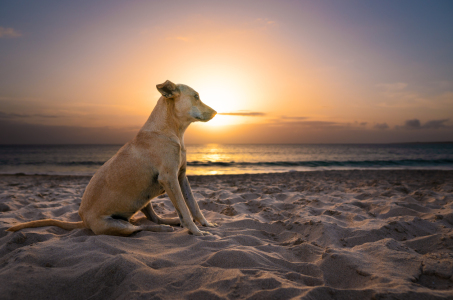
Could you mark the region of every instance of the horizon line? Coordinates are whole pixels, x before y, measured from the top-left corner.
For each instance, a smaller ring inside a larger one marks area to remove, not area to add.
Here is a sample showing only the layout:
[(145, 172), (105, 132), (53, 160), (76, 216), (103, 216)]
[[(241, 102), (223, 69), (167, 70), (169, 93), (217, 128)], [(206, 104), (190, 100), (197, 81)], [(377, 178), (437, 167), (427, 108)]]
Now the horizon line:
[[(354, 143), (348, 142), (342, 143), (187, 143), (184, 145), (380, 145), (403, 144), (453, 144), (453, 141), (441, 141), (425, 142), (416, 141), (412, 142), (387, 142), (365, 143)], [(73, 143), (75, 144), (67, 143), (53, 143), (37, 144), (33, 143), (31, 144), (27, 143), (21, 144), (0, 144), (0, 148), (2, 146), (119, 146), (124, 145), (128, 142), (124, 143)]]

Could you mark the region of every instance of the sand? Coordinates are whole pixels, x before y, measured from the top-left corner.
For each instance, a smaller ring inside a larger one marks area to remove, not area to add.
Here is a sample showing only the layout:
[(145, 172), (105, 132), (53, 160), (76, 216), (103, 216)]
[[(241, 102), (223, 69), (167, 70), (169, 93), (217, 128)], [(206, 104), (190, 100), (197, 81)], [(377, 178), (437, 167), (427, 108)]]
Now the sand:
[[(453, 299), (453, 171), (377, 170), (294, 172), (278, 174), (211, 176), (195, 176), (190, 178), (195, 197), (208, 220), (218, 223), (219, 227), (207, 230), (212, 236), (195, 237), (179, 226), (171, 233), (140, 232), (127, 237), (97, 236), (87, 229), (68, 231), (55, 227), (31, 228), (12, 233), (4, 231), (11, 225), (26, 221), (49, 218), (71, 221), (79, 221), (77, 212), (88, 177), (62, 176), (0, 176), (0, 299)], [(152, 200), (156, 211), (164, 216), (177, 216), (167, 195)], [(135, 223), (151, 223), (140, 213), (135, 216)]]

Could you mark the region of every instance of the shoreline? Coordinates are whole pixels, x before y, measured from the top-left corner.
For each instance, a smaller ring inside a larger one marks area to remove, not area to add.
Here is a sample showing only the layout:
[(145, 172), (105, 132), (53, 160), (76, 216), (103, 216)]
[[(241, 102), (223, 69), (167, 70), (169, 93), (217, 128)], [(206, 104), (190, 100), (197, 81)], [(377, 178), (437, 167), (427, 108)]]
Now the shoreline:
[[(423, 299), (453, 299), (453, 171), (433, 170), (330, 170), (321, 171), (257, 174), (189, 176), (194, 196), (207, 219), (220, 225), (215, 228), (202, 228), (213, 235), (196, 238), (180, 227), (170, 233), (139, 232), (127, 237), (97, 236), (87, 229), (64, 230), (56, 227), (29, 228), (13, 233), (4, 231), (11, 225), (26, 221), (50, 218), (79, 222), (78, 210), (83, 192), (91, 176), (19, 175), (0, 175), (0, 280), (9, 284), (0, 286), (0, 299), (22, 298), (47, 299), (128, 298), (185, 299), (292, 299), (369, 299), (374, 298)], [(166, 194), (152, 200), (153, 207), (160, 216), (177, 217), (173, 207)], [(152, 224), (139, 212), (131, 221), (138, 224)]]
[[(309, 170), (298, 171), (294, 170), (278, 172), (254, 173), (221, 174), (188, 174), (187, 177), (200, 177), (223, 176), (237, 176), (268, 175), (298, 174), (312, 173), (347, 172), (448, 172), (452, 172), (453, 174), (453, 169), (447, 168), (448, 169), (440, 168), (418, 168), (363, 168), (341, 169)], [(29, 173), (17, 172), (19, 173), (0, 173), (0, 177), (31, 177), (35, 176), (52, 177), (87, 177), (91, 178), (95, 173), (91, 174), (51, 174)]]

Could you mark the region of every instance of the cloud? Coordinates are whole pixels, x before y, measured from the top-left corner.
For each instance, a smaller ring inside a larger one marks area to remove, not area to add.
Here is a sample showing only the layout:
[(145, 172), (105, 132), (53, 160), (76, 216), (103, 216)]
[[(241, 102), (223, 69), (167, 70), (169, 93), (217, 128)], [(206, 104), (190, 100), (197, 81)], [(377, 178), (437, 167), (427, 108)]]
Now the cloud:
[(397, 126), (397, 128), (410, 129), (410, 130), (427, 129), (435, 129), (444, 128), (449, 127), (443, 123), (445, 123), (450, 119), (432, 120), (431, 120), (422, 125), (419, 119), (412, 119), (410, 120), (406, 120), (404, 125), (402, 126)]
[(375, 85), (381, 89), (382, 100), (377, 105), (382, 107), (399, 108), (406, 108), (423, 107), (433, 109), (452, 109), (453, 101), (453, 91), (451, 91), (452, 84), (446, 80), (442, 82), (435, 82), (425, 86), (411, 87), (407, 84), (402, 82)]
[[(424, 142), (443, 141), (449, 141), (453, 135), (453, 126), (447, 126), (442, 130), (372, 130), (358, 125), (354, 126), (349, 123), (318, 121), (285, 122), (280, 120), (273, 123), (262, 123), (240, 124), (231, 126), (224, 130), (207, 130), (203, 127), (195, 127), (187, 132), (186, 140), (188, 144), (213, 143), (351, 143), (411, 142), (418, 141)], [(0, 144), (123, 144), (134, 137), (140, 127), (98, 127), (62, 126), (31, 124), (26, 123), (21, 119), (13, 120), (0, 118)], [(422, 126), (433, 126), (431, 120)]]
[(444, 123), (448, 121), (450, 119), (443, 119), (441, 120), (433, 120), (429, 121), (423, 125), (423, 128), (430, 129), (435, 129), (447, 127), (446, 126)]
[(378, 105), (385, 107), (410, 107), (424, 105), (426, 101), (419, 94), (407, 89), (408, 83), (398, 82), (397, 83), (379, 84), (376, 86), (382, 89), (382, 95), (388, 100), (384, 100)]
[(10, 28), (0, 27), (0, 38), (14, 38), (22, 36), (22, 34), (18, 31), (12, 28)]
[(171, 37), (168, 37), (165, 39), (170, 40), (177, 40), (185, 42), (188, 42), (189, 41), (189, 37), (179, 36), (175, 36)]
[(413, 119), (411, 120), (406, 120), (405, 123), (404, 127), (408, 129), (420, 129), (421, 127), (421, 122), (417, 119)]
[(332, 121), (310, 120), (305, 120), (310, 118), (302, 116), (291, 117), (283, 116), (278, 119), (274, 119), (268, 124), (271, 126), (275, 126), (279, 127), (286, 126), (291, 126), (295, 128), (311, 129), (318, 130), (336, 130), (340, 129), (361, 130), (366, 130), (367, 122), (357, 122), (359, 121), (351, 122), (338, 122)]
[(434, 130), (429, 129), (423, 130), (396, 130), (392, 125), (387, 123), (390, 128), (383, 130), (374, 129), (376, 122), (368, 121), (368, 126), (365, 127), (356, 122), (320, 120), (305, 120), (297, 121), (285, 120), (277, 118), (265, 123), (248, 123), (232, 125), (222, 131), (217, 130), (213, 131), (204, 130), (204, 127), (197, 127), (188, 132), (186, 139), (188, 144), (216, 143), (276, 143), (349, 143), (386, 143), (423, 142), (452, 141), (453, 132), (453, 126), (448, 126), (444, 129)]
[(265, 26), (274, 26), (278, 23), (276, 21), (265, 18), (257, 18), (255, 21), (257, 24)]
[(237, 112), (219, 113), (217, 114), (220, 115), (238, 116), (247, 116), (251, 117), (260, 116), (265, 116), (266, 114), (262, 112), (255, 112), (243, 111), (239, 111)]
[(131, 128), (91, 127), (71, 126), (55, 126), (32, 124), (19, 121), (5, 120), (0, 119), (0, 144), (122, 144), (133, 138), (138, 131), (137, 127)]
[(35, 117), (46, 118), (56, 118), (61, 117), (56, 115), (37, 114), (23, 114), (11, 113), (7, 113), (0, 111), (0, 118), (3, 119), (23, 118), (31, 118)]
[(327, 121), (301, 121), (303, 122), (299, 122), (299, 124), (309, 127), (318, 128), (332, 127), (336, 127), (340, 126), (343, 127), (344, 125), (340, 123)]
[(309, 118), (307, 117), (300, 116), (296, 117), (292, 117), (282, 116), (281, 119), (290, 120), (304, 120)]
[(389, 128), (388, 124), (384, 122), (385, 123), (378, 123), (374, 125), (374, 127), (375, 129), (384, 130)]
[(327, 121), (319, 121), (313, 120), (315, 121), (298, 121), (284, 122), (278, 121), (270, 125), (277, 126), (292, 126), (293, 128), (318, 129), (342, 129), (347, 127), (351, 127), (349, 123), (342, 123)]
[(395, 83), (391, 83), (379, 84), (377, 86), (384, 89), (384, 90), (388, 92), (392, 92), (404, 90), (407, 87), (407, 83), (399, 82)]
[(397, 101), (404, 100), (413, 100), (421, 97), (419, 95), (413, 92), (406, 89), (408, 85), (407, 83), (399, 82), (395, 83), (383, 84), (378, 84), (377, 86), (383, 89), (383, 95), (389, 98), (393, 98), (397, 100)]

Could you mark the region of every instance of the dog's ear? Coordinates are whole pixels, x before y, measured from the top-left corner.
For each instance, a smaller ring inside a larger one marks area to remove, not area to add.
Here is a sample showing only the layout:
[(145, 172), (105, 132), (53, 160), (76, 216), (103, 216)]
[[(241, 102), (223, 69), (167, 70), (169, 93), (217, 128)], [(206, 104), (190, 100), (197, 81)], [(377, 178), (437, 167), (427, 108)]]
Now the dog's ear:
[(173, 98), (179, 95), (180, 94), (178, 89), (176, 85), (170, 81), (168, 80), (167, 79), (164, 83), (156, 85), (156, 86), (158, 90), (164, 97), (169, 98)]

